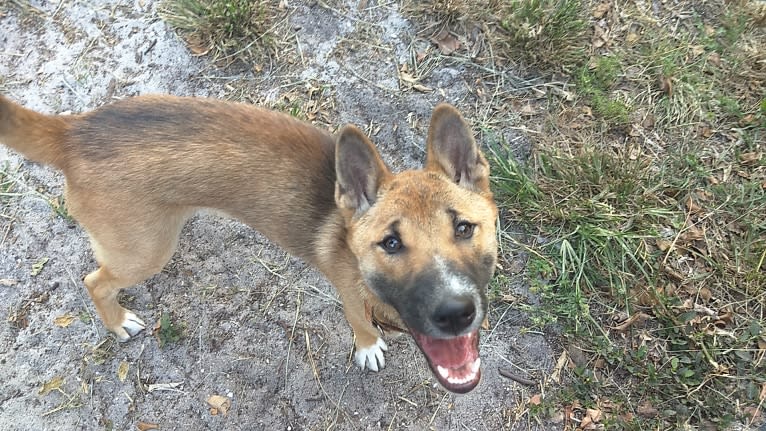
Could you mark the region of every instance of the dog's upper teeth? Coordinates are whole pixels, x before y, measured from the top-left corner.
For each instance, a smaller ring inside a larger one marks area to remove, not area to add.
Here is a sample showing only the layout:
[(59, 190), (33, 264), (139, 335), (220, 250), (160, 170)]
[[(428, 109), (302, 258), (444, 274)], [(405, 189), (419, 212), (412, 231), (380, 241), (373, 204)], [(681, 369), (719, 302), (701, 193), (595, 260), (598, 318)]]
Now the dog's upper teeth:
[(477, 358), (474, 362), (471, 367), (471, 375), (474, 375), (479, 371), (481, 364), (480, 358)]

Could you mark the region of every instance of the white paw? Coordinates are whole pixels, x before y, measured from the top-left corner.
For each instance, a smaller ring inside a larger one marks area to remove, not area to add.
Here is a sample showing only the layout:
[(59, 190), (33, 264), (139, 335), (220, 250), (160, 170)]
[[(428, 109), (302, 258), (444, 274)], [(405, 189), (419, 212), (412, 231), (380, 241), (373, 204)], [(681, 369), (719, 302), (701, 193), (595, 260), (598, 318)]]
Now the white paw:
[(385, 367), (385, 362), (384, 351), (387, 351), (388, 347), (382, 338), (378, 337), (375, 344), (367, 348), (357, 349), (355, 353), (355, 363), (363, 369), (367, 368), (376, 372)]
[(133, 336), (145, 329), (146, 325), (143, 321), (132, 312), (126, 310), (124, 317), (124, 319), (119, 328), (115, 333), (119, 341), (124, 342), (129, 340)]

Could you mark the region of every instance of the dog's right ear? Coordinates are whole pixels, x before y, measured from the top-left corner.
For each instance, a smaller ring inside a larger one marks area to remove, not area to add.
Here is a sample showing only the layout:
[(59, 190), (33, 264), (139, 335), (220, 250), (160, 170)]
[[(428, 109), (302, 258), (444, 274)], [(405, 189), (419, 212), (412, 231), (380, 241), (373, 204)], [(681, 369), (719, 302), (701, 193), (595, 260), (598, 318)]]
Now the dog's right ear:
[(336, 165), (336, 183), (335, 196), (336, 204), (341, 208), (354, 210), (357, 215), (367, 211), (375, 202), (378, 190), (383, 181), (392, 175), (372, 143), (361, 131), (352, 125), (347, 125), (340, 131), (336, 147), (335, 159)]

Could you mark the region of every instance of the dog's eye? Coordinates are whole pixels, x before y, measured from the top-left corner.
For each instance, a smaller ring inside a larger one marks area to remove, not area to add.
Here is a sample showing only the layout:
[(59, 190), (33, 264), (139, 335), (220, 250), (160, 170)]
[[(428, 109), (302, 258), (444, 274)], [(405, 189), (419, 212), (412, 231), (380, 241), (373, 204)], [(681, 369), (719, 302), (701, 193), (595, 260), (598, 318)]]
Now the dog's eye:
[(384, 238), (379, 244), (387, 253), (392, 254), (396, 253), (402, 249), (403, 245), (401, 241), (397, 236), (393, 235), (389, 235)]
[(459, 239), (467, 239), (472, 237), (474, 230), (475, 224), (463, 221), (458, 223), (455, 227), (455, 237)]

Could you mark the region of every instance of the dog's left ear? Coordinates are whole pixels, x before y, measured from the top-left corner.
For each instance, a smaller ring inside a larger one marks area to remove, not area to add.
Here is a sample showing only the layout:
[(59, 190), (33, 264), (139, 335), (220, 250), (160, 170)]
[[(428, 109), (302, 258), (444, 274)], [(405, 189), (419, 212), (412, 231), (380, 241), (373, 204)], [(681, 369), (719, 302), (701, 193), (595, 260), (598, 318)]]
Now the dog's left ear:
[(428, 135), (427, 147), (426, 170), (441, 171), (459, 185), (474, 191), (483, 192), (489, 192), (489, 167), (486, 160), (479, 150), (469, 128), (460, 113), (451, 105), (443, 103), (434, 108)]
[(365, 135), (355, 127), (350, 125), (343, 128), (340, 133), (337, 141), (335, 158), (336, 162), (336, 180), (335, 197), (336, 203), (340, 208), (353, 209), (357, 215), (366, 211), (376, 202), (378, 189), (385, 179), (391, 176), (390, 171), (379, 155), (375, 147)]

